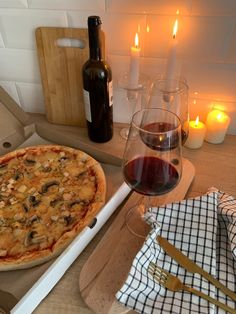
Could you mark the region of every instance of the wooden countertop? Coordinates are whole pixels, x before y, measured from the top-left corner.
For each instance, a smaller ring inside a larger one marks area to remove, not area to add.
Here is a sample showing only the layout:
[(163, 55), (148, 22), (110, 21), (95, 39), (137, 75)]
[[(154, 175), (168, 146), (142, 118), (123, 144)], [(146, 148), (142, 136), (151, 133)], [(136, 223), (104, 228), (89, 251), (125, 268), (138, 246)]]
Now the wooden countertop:
[[(227, 135), (225, 139), (224, 143), (218, 145), (210, 144), (205, 142), (200, 149), (194, 150), (183, 148), (183, 156), (192, 162), (196, 170), (196, 176), (190, 187), (186, 197), (194, 197), (205, 193), (209, 187), (213, 186), (227, 193), (236, 197), (236, 136), (231, 135)], [(88, 258), (104, 235), (107, 229), (111, 223), (113, 218), (112, 217), (100, 231), (74, 263), (45, 299), (39, 305), (34, 312), (38, 314), (82, 313), (87, 314), (93, 313), (85, 304), (80, 294), (79, 287), (79, 277), (80, 271)], [(42, 115), (37, 115), (31, 114), (30, 121), (49, 128), (52, 130), (61, 130), (73, 138), (77, 138), (86, 143), (90, 143), (87, 137), (87, 130), (75, 127), (63, 126), (49, 124)], [(115, 124), (115, 133), (113, 139), (107, 143), (99, 144), (93, 143), (93, 145), (102, 150), (106, 151), (115, 156), (122, 157), (124, 148), (125, 142), (119, 135), (120, 129), (125, 125), (119, 124)]]

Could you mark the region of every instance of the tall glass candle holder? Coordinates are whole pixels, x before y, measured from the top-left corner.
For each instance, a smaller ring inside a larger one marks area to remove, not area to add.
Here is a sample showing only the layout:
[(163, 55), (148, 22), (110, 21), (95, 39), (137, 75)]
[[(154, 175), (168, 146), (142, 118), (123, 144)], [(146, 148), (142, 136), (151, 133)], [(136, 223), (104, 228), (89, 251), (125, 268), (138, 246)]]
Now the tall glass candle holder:
[(176, 114), (180, 119), (182, 127), (182, 144), (184, 144), (187, 139), (188, 135), (189, 121), (188, 95), (188, 86), (185, 79), (177, 77), (172, 79), (164, 78), (166, 77), (160, 75), (154, 80), (153, 80), (151, 88), (147, 106), (151, 108), (158, 106), (163, 109), (168, 110)]
[[(134, 113), (138, 110), (145, 108), (147, 103), (147, 98), (149, 93), (150, 83), (151, 83), (149, 77), (143, 74), (139, 74), (139, 76), (137, 84), (133, 84), (130, 80), (130, 77), (128, 73), (123, 73), (125, 74), (120, 75), (118, 79), (118, 88), (125, 91), (126, 95), (126, 99), (131, 108), (130, 120)], [(128, 137), (129, 131), (129, 127), (126, 127), (121, 129), (120, 134), (122, 138), (127, 139)]]

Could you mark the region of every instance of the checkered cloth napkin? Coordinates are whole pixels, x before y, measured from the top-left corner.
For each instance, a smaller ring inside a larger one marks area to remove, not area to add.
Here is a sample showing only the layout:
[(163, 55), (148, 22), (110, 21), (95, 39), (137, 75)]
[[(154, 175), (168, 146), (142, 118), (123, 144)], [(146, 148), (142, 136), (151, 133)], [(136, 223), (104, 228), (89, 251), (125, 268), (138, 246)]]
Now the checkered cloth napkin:
[(146, 239), (143, 246), (134, 259), (130, 272), (126, 281), (119, 291), (117, 292), (116, 297), (122, 304), (141, 313), (224, 313), (224, 311), (206, 301), (205, 300), (187, 292), (173, 292), (164, 288), (154, 281), (152, 277), (147, 270), (151, 261), (173, 274), (176, 274), (185, 284), (193, 287), (215, 298), (233, 308), (236, 308), (235, 302), (225, 295), (201, 276), (197, 274), (189, 273), (163, 251), (157, 243), (156, 238), (158, 234), (166, 238), (192, 260), (205, 270), (215, 277), (230, 289), (236, 292), (236, 200), (232, 197), (212, 187), (208, 193), (200, 197), (170, 204), (160, 207), (151, 209), (147, 219), (152, 222), (152, 230)]

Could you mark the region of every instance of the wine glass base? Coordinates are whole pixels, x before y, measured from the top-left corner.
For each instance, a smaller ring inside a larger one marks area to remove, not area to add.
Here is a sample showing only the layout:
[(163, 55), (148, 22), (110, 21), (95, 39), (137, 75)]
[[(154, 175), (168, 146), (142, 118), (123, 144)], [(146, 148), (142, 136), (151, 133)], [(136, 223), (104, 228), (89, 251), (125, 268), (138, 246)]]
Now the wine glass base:
[(129, 133), (129, 128), (123, 128), (122, 130), (121, 128), (120, 135), (123, 139), (127, 140)]
[(151, 229), (150, 225), (149, 225), (145, 222), (143, 217), (144, 217), (145, 206), (141, 204), (142, 205), (137, 205), (129, 209), (126, 214), (125, 218), (125, 222), (128, 229), (132, 234), (138, 237), (145, 239)]

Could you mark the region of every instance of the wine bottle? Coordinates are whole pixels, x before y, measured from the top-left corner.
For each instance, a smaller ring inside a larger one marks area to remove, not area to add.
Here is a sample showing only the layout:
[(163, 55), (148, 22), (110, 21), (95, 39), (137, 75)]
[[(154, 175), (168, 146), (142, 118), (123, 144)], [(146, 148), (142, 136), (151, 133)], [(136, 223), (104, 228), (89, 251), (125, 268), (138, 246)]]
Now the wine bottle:
[(88, 26), (89, 44), (90, 56), (88, 61), (84, 64), (82, 69), (83, 83), (83, 90), (85, 110), (86, 119), (87, 121), (88, 135), (90, 139), (95, 142), (107, 142), (113, 137), (113, 98), (112, 75), (111, 69), (107, 62), (103, 59), (102, 52), (101, 24), (101, 20), (99, 16), (88, 16)]

